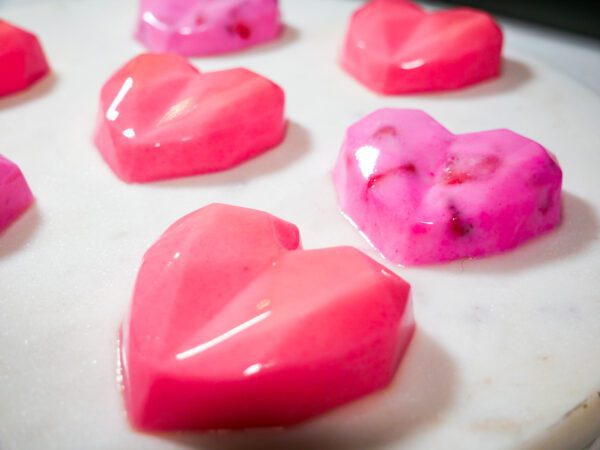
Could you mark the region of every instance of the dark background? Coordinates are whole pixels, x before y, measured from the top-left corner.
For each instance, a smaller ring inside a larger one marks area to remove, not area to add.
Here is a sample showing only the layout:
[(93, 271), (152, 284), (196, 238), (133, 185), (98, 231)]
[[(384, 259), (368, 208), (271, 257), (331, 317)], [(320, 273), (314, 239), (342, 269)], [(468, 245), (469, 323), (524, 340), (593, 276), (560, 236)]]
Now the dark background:
[(570, 0), (566, 1), (522, 0), (447, 0), (443, 2), (473, 7), (487, 10), (493, 13), (526, 20), (569, 31), (594, 37), (600, 39), (600, 0)]

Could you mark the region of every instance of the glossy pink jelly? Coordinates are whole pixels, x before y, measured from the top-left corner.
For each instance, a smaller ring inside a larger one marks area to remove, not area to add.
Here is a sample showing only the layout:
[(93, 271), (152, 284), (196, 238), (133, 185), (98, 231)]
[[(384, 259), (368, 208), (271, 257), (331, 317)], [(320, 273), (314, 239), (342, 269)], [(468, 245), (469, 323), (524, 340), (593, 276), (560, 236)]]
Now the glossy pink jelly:
[(192, 430), (284, 426), (302, 421), (385, 386), (390, 382), (412, 336), (414, 325), (409, 299), (409, 285), (358, 250), (348, 247), (301, 251), (299, 232), (295, 226), (264, 212), (232, 206), (213, 204), (188, 215), (173, 224), (146, 253), (137, 278), (130, 314), (122, 329), (121, 356), (126, 407), (132, 425), (141, 430)]
[(50, 70), (41, 46), (36, 36), (27, 31), (0, 19), (0, 96), (9, 94), (24, 90), (48, 74)]
[(21, 171), (17, 165), (0, 155), (0, 233), (12, 223), (32, 204), (34, 199), (29, 187)]
[(143, 182), (224, 170), (262, 153), (280, 143), (285, 134), (284, 95), (282, 89), (268, 79), (244, 69), (232, 69), (200, 74), (184, 57), (172, 54), (145, 54), (134, 58), (109, 79), (102, 89), (95, 143), (108, 164), (121, 179), (128, 182)]
[(504, 251), (557, 226), (561, 217), (560, 203), (562, 172), (554, 157), (538, 143), (508, 130), (497, 130), (454, 135), (421, 110), (381, 109), (360, 120), (349, 128), (334, 170), (334, 180), (341, 209), (385, 257), (393, 262), (407, 265), (441, 262), (460, 258), (481, 256)]
[(458, 8), (427, 13), (419, 6), (407, 0), (372, 0), (355, 12), (348, 29), (342, 53), (341, 62), (346, 71), (372, 90), (385, 94), (392, 94), (455, 89), (497, 76), (500, 70), (503, 37), (501, 30), (489, 14), (469, 8)]
[(276, 38), (281, 33), (280, 13), (279, 15), (278, 0), (141, 0), (136, 37), (151, 50), (157, 52), (172, 52), (190, 56), (208, 55), (229, 52), (253, 46)]

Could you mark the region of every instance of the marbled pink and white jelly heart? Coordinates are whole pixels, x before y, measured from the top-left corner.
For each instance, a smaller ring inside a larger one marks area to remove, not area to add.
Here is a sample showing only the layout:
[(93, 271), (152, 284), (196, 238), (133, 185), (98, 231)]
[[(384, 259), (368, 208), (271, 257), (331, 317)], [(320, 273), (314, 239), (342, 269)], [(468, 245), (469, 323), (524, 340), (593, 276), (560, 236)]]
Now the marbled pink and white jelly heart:
[(403, 109), (381, 109), (367, 116), (349, 128), (334, 170), (334, 180), (342, 210), (386, 258), (393, 262), (410, 265), (441, 262), (460, 258), (481, 256), (504, 251), (557, 226), (561, 217), (561, 193), (562, 173), (555, 158), (539, 144), (510, 130), (497, 130), (455, 135), (422, 111)]
[(136, 37), (153, 52), (173, 52), (188, 56), (197, 56), (224, 53), (256, 45), (276, 38), (281, 32), (280, 14), (277, 0), (141, 0)]

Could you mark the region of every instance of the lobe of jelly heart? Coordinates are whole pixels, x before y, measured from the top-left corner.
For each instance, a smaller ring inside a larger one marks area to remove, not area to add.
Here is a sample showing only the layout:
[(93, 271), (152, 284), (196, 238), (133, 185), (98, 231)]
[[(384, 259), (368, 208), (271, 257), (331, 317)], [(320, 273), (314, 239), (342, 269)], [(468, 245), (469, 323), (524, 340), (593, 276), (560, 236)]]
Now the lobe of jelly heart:
[(462, 184), (466, 182), (482, 179), (494, 174), (500, 165), (500, 159), (495, 155), (487, 155), (479, 157), (459, 158), (453, 155), (449, 159), (445, 168), (444, 167), (443, 183), (449, 185)]

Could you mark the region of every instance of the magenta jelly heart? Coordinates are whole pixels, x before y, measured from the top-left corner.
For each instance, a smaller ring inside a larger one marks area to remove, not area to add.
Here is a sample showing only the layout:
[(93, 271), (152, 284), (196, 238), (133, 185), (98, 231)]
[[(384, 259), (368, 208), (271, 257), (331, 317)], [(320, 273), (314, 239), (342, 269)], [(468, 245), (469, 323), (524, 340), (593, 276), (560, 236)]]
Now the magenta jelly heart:
[(143, 54), (131, 60), (107, 81), (102, 89), (95, 143), (107, 163), (120, 178), (128, 182), (143, 182), (224, 170), (271, 149), (282, 141), (285, 132), (284, 95), (282, 89), (268, 79), (244, 69), (232, 69), (200, 74), (184, 57), (172, 54)]
[(33, 196), (27, 183), (21, 171), (17, 165), (0, 155), (0, 233), (4, 230), (20, 216), (33, 202)]
[(372, 0), (354, 13), (346, 36), (341, 62), (346, 71), (372, 90), (385, 94), (393, 94), (454, 89), (475, 83), (498, 75), (500, 70), (502, 43), (503, 39), (501, 29), (487, 13), (467, 8), (458, 8), (427, 13), (419, 6), (407, 0)]
[(26, 89), (49, 73), (49, 67), (41, 46), (36, 36), (27, 31), (0, 19), (0, 96), (17, 92)]
[(403, 109), (381, 109), (360, 120), (349, 128), (334, 170), (334, 181), (342, 211), (347, 215), (384, 257), (395, 263), (408, 264), (424, 264), (485, 255), (504, 251), (557, 226), (561, 217), (560, 203), (562, 172), (554, 157), (538, 143), (508, 130), (500, 130), (454, 135), (422, 111)]
[(172, 52), (190, 56), (208, 55), (229, 52), (256, 45), (276, 38), (281, 33), (280, 13), (279, 15), (278, 0), (141, 0), (136, 37), (151, 50), (157, 52)]
[(195, 430), (281, 426), (297, 423), (386, 386), (390, 382), (411, 338), (414, 328), (407, 283), (359, 251), (349, 247), (301, 251), (299, 232), (295, 226), (264, 212), (231, 206), (213, 204), (188, 215), (171, 226), (145, 254), (137, 279), (129, 317), (122, 329), (121, 354), (125, 401), (131, 424), (141, 430)]

